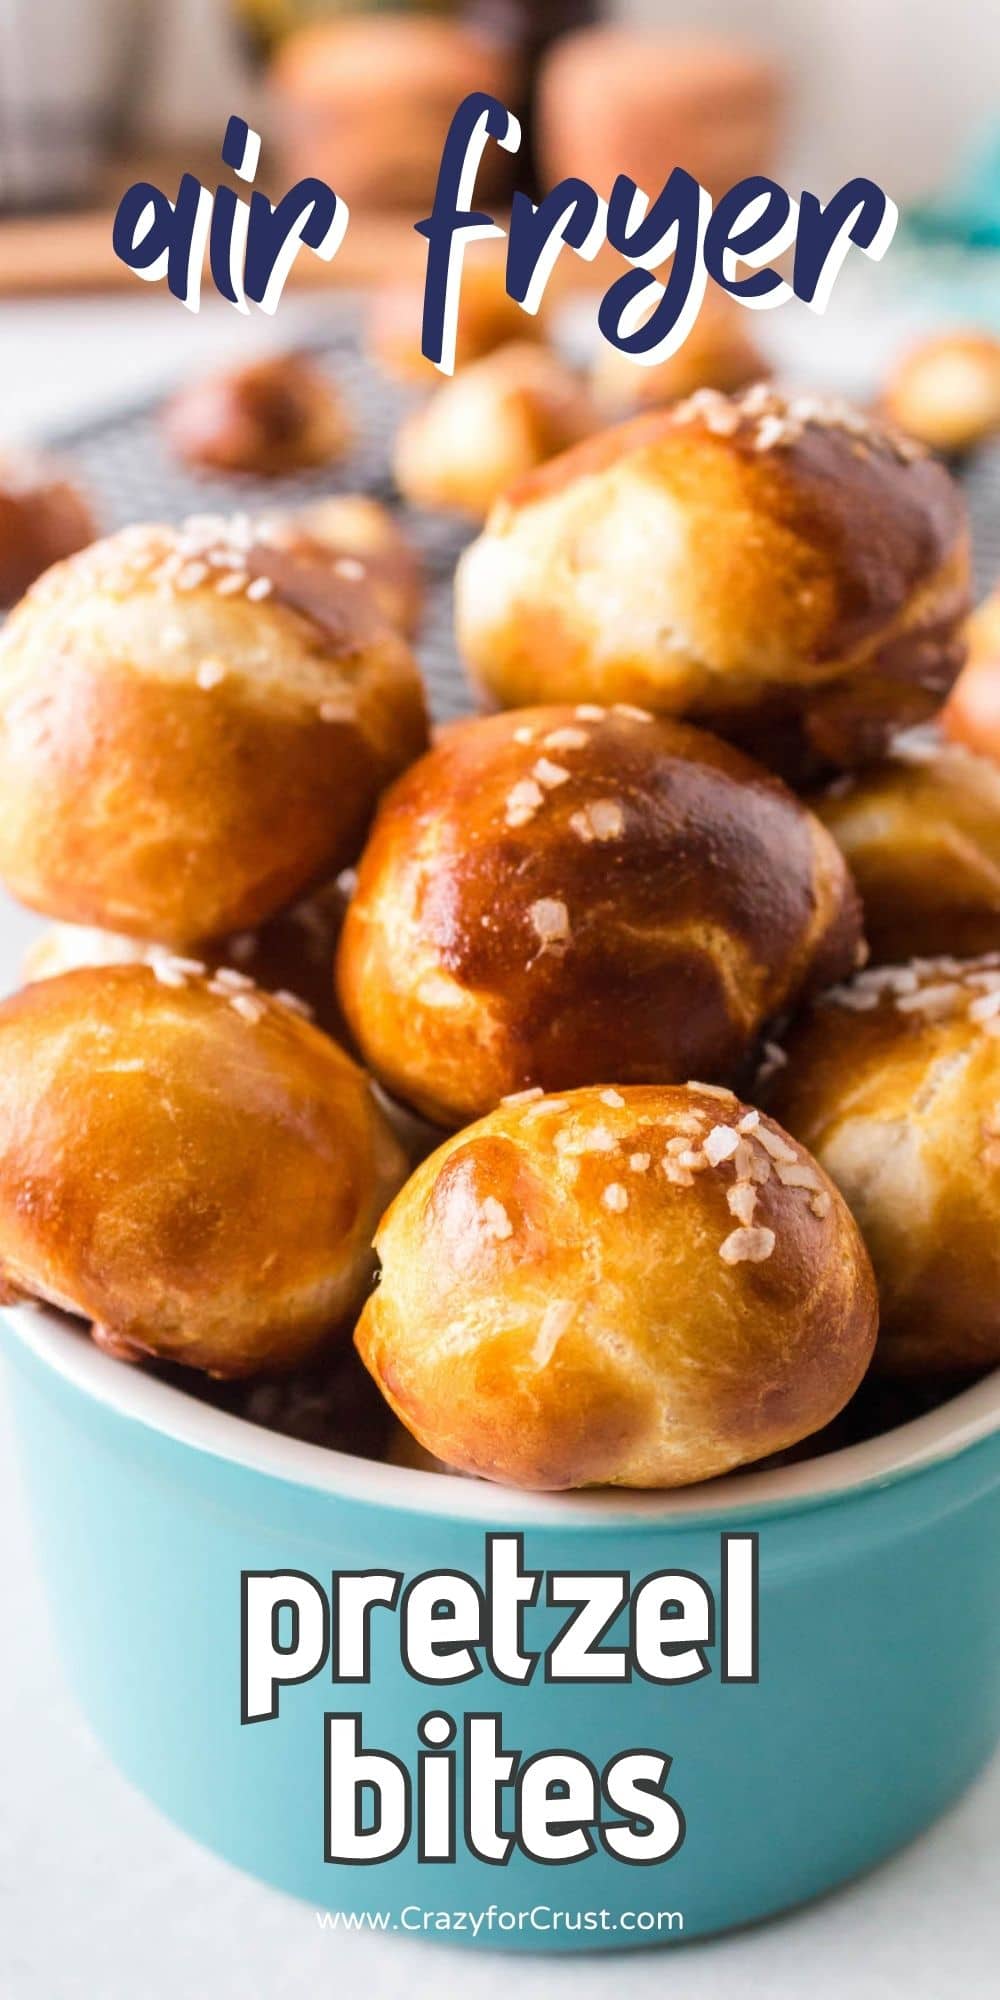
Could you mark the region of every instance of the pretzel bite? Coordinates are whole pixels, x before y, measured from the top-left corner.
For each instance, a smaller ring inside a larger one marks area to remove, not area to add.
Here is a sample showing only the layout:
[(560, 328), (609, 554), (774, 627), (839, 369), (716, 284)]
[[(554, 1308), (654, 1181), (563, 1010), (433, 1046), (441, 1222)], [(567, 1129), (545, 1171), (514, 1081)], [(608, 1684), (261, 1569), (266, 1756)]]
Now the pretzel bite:
[[(283, 911), (257, 930), (238, 932), (198, 948), (200, 958), (212, 975), (227, 967), (230, 976), (265, 989), (340, 1039), (345, 1034), (332, 988), (331, 967), (347, 901), (346, 890), (337, 881)], [(155, 964), (164, 956), (163, 944), (80, 925), (53, 924), (34, 939), (21, 964), (24, 984), (53, 977), (79, 967), (136, 963)]]
[(964, 657), (959, 627), (968, 596), (969, 551), (962, 496), (947, 472), (908, 441), (873, 426), (845, 406), (781, 396), (760, 384), (733, 400), (705, 390), (671, 410), (647, 414), (585, 443), (511, 487), (460, 562), (455, 588), (459, 647), (481, 684), (504, 707), (541, 699), (631, 702), (701, 721), (798, 781), (823, 766), (848, 768), (882, 753), (892, 732), (928, 718), (942, 703)]
[(929, 1375), (986, 1368), (1000, 1363), (1000, 953), (965, 962), (947, 957), (862, 973), (852, 986), (834, 991), (792, 1037), (773, 1095), (775, 1114), (810, 1148), (841, 1189), (859, 1224), (874, 1262), (881, 1299), (881, 1331), (876, 1363), (892, 1376)]
[(941, 718), (941, 726), (950, 737), (1000, 762), (1000, 587), (997, 587), (976, 609), (967, 626), (969, 657), (955, 685)]
[(6, 1297), (44, 1300), (93, 1322), (94, 1338), (125, 1358), (148, 1354), (228, 1377), (293, 1366), (311, 1353), (359, 1306), (371, 1277), (371, 1234), (386, 1202), (404, 1178), (404, 1160), (363, 1075), (334, 1043), (274, 999), (165, 955), (156, 965), (80, 970), (28, 987), (0, 1005), (0, 1277)]
[(366, 849), (338, 948), (338, 988), (344, 1014), (368, 1064), (390, 1090), (441, 1124), (460, 1124), (523, 1088), (563, 1089), (614, 1075), (620, 1080), (676, 1082), (695, 1071), (724, 1079), (738, 1075), (768, 1020), (857, 964), (860, 940), (857, 900), (837, 846), (804, 807), (749, 759), (704, 733), (636, 711), (585, 706), (527, 710), (457, 723), (387, 796)]
[(930, 449), (947, 454), (957, 454), (969, 450), (1000, 429), (1000, 339), (977, 331), (954, 331), (922, 341), (898, 360), (883, 393), (886, 411), (893, 422)]
[(254, 360), (184, 385), (168, 402), (163, 418), (167, 443), (176, 456), (193, 468), (266, 477), (280, 476), (326, 464), (342, 456), (351, 441), (351, 428), (339, 392), (320, 367), (301, 354), (287, 353)]
[(899, 739), (889, 760), (841, 781), (811, 802), (844, 854), (863, 900), (865, 933), (875, 961), (882, 964), (943, 952), (964, 955), (1000, 949), (1000, 764), (949, 742), (933, 731), (917, 731)]
[(0, 452), (0, 608), (12, 605), (47, 567), (84, 547), (98, 532), (87, 498), (63, 473), (43, 456), (23, 451)]
[(511, 483), (596, 429), (597, 415), (582, 381), (568, 365), (550, 351), (522, 343), (506, 345), (441, 384), (432, 397), (405, 417), (395, 440), (394, 474), (401, 493), (414, 505), (462, 511), (481, 518)]
[(768, 370), (749, 332), (750, 314), (716, 286), (710, 286), (691, 332), (677, 351), (659, 363), (643, 367), (602, 338), (591, 372), (591, 388), (597, 404), (610, 418), (621, 418), (636, 410), (657, 408), (689, 396), (704, 387), (734, 393), (761, 379)]
[(382, 623), (363, 584), (335, 574), (329, 561), (260, 540), (252, 523), (204, 517), (179, 529), (156, 526), (123, 531), (48, 572), (13, 614), (0, 639), (0, 874), (16, 897), (52, 916), (174, 945), (253, 927), (353, 859), (381, 787), (424, 747), (426, 724), (420, 680), (405, 641)]
[(419, 625), (423, 596), (421, 559), (388, 508), (364, 493), (326, 495), (289, 515), (269, 522), (272, 538), (293, 545), (300, 541), (328, 550), (339, 575), (365, 583), (378, 610), (389, 624), (411, 638)]
[[(548, 330), (545, 309), (530, 315), (507, 294), (504, 261), (474, 251), (463, 266), (455, 346), (455, 370), (459, 371), (509, 342), (543, 341)], [(372, 359), (392, 378), (429, 389), (446, 379), (422, 353), (424, 290), (422, 277), (401, 279), (377, 289), (373, 295), (367, 329), (367, 343)]]
[(447, 1141), (418, 1169), (383, 1219), (376, 1240), (383, 1274), (358, 1323), (355, 1345), (397, 1415), (425, 1449), (453, 1467), (505, 1483), (537, 1489), (603, 1485), (667, 1488), (708, 1478), (789, 1446), (827, 1423), (846, 1402), (869, 1364), (878, 1311), (870, 1263), (847, 1208), (821, 1170), (771, 1122), (726, 1092), (693, 1085), (590, 1089), (503, 1108)]

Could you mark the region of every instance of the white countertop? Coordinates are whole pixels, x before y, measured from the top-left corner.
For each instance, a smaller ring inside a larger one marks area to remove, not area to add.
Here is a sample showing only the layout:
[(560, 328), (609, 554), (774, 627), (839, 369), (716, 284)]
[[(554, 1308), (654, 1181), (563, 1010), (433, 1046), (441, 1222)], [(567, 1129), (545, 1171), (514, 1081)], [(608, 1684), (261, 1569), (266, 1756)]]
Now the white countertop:
[[(0, 1815), (0, 1990), (7, 2000), (230, 2000), (302, 2000), (306, 1994), (365, 1990), (366, 2000), (434, 2000), (454, 1982), (469, 2000), (494, 2000), (514, 1982), (521, 2000), (610, 1995), (625, 1979), (636, 2000), (666, 1991), (678, 2000), (937, 2000), (960, 1991), (977, 2000), (995, 1992), (1000, 1941), (997, 1871), (1000, 1860), (1000, 1760), (949, 1815), (904, 1853), (856, 1885), (785, 1919), (716, 1941), (654, 1952), (568, 1960), (518, 1960), (399, 1939), (319, 1932), (314, 1912), (238, 1874), (179, 1834), (121, 1780), (83, 1725), (64, 1687), (52, 1647), (11, 1459), (5, 1413), (0, 1406), (0, 1470), (5, 1642), (0, 1652), (3, 1799)], [(141, 299), (0, 307), (0, 437), (77, 419), (90, 404), (137, 393), (174, 369), (240, 347), (247, 334), (232, 313), (207, 310), (192, 320), (175, 303)], [(9, 984), (33, 920), (0, 903), (0, 983)], [(291, 301), (278, 330), (283, 341), (297, 329), (298, 309)]]

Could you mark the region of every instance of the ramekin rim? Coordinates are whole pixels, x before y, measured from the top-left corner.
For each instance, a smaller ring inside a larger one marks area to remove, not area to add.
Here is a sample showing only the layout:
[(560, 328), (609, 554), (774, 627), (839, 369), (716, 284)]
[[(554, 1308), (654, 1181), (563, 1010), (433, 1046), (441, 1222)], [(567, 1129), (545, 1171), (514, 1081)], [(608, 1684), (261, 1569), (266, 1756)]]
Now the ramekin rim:
[(48, 1307), (28, 1303), (0, 1308), (0, 1318), (33, 1355), (83, 1394), (132, 1421), (203, 1454), (312, 1491), (410, 1513), (478, 1520), (503, 1527), (620, 1528), (623, 1523), (687, 1527), (745, 1516), (794, 1512), (887, 1484), (958, 1455), (1000, 1429), (1000, 1368), (925, 1414), (867, 1440), (808, 1459), (755, 1471), (750, 1468), (690, 1487), (653, 1492), (619, 1489), (535, 1493), (453, 1474), (396, 1466), (289, 1437), (205, 1402), (185, 1389), (104, 1354), (85, 1333)]

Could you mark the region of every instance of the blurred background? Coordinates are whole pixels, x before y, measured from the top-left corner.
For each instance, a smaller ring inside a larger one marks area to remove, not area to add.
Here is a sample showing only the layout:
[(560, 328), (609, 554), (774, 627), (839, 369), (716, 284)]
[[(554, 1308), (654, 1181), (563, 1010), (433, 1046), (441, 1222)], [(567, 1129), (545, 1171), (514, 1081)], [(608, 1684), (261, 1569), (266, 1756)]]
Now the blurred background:
[[(6, 290), (43, 280), (47, 253), (50, 283), (88, 276), (82, 215), (111, 201), (122, 183), (122, 162), (148, 166), (201, 149), (210, 174), (226, 116), (237, 107), (258, 117), (266, 138), (262, 179), (282, 180), (308, 166), (327, 171), (353, 204), (423, 201), (448, 116), (464, 87), (490, 85), (537, 114), (534, 135), (541, 178), (558, 176), (571, 156), (587, 158), (594, 178), (608, 177), (630, 132), (641, 160), (668, 168), (685, 141), (708, 179), (767, 165), (822, 193), (859, 170), (879, 180), (925, 225), (961, 244), (1000, 245), (1000, 13), (976, 0), (821, 0), (762, 0), (750, 11), (736, 0), (419, 0), (409, 7), (310, 0), (5, 0), (0, 12), (0, 212), (5, 218), (72, 207), (79, 226), (62, 235), (39, 224), (34, 237), (7, 228), (0, 276)], [(624, 42), (580, 44), (579, 31), (597, 22), (654, 36), (655, 58), (633, 33)]]

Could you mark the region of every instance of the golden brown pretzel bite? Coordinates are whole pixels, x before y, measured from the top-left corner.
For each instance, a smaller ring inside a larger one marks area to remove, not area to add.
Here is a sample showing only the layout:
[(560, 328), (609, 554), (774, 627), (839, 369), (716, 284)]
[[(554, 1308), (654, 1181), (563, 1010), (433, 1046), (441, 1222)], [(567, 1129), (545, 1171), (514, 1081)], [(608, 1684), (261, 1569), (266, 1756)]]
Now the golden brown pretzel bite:
[(397, 435), (394, 457), (395, 478), (402, 493), (415, 505), (461, 511), (482, 518), (510, 484), (597, 429), (599, 418), (586, 386), (567, 362), (542, 347), (519, 342), (505, 345), (441, 384), (432, 396), (405, 417)]
[(810, 803), (841, 847), (862, 896), (865, 932), (875, 962), (883, 964), (944, 952), (966, 956), (1000, 948), (1000, 763), (951, 743), (932, 730), (900, 738), (890, 759), (839, 782)]
[(965, 452), (1000, 429), (1000, 339), (977, 331), (953, 331), (924, 340), (898, 359), (884, 391), (885, 408), (892, 421), (929, 448), (947, 454)]
[(338, 984), (342, 1008), (367, 1062), (389, 1089), (440, 1123), (457, 1125), (524, 1087), (568, 1088), (612, 1075), (627, 1081), (680, 1081), (692, 1073), (735, 1077), (770, 1018), (856, 965), (861, 944), (857, 900), (835, 843), (784, 787), (737, 751), (704, 733), (627, 708), (606, 710), (584, 705), (519, 711), (455, 724), (386, 797), (366, 849), (339, 946)]
[(406, 1174), (403, 1157), (364, 1076), (329, 1038), (232, 971), (207, 977), (166, 954), (156, 964), (75, 971), (28, 987), (0, 1005), (0, 1273), (7, 1298), (40, 1298), (91, 1321), (99, 1342), (128, 1358), (148, 1354), (228, 1377), (293, 1366), (315, 1351), (360, 1305), (372, 1273), (371, 1238), (378, 1216)]
[(0, 639), (0, 873), (15, 896), (54, 917), (180, 944), (254, 926), (353, 859), (380, 790), (426, 743), (426, 721), (420, 681), (406, 642), (382, 622), (362, 582), (336, 575), (327, 559), (271, 545), (248, 520), (203, 517), (178, 529), (155, 526), (123, 531), (49, 571), (12, 615)]
[(13, 604), (47, 567), (87, 545), (98, 531), (88, 500), (57, 466), (39, 454), (20, 450), (0, 452), (0, 607)]
[(911, 1375), (985, 1368), (1000, 1363), (1000, 954), (968, 962), (947, 958), (863, 973), (852, 986), (832, 994), (790, 1038), (787, 1063), (772, 1094), (776, 1114), (813, 1151), (844, 1194), (868, 1243), (879, 1283), (882, 1326), (876, 1363), (888, 1373)]
[(926, 719), (940, 706), (961, 664), (969, 575), (968, 538), (961, 495), (950, 475), (909, 441), (875, 426), (847, 407), (755, 387), (736, 399), (705, 390), (673, 409), (641, 416), (549, 462), (508, 491), (461, 560), (456, 581), (457, 640), (474, 675), (503, 707), (541, 700), (627, 701), (704, 723), (797, 780), (822, 767), (851, 767), (882, 753), (892, 732)]
[(416, 1171), (383, 1220), (376, 1239), (383, 1274), (360, 1319), (355, 1345), (395, 1411), (425, 1449), (455, 1468), (514, 1485), (552, 1489), (591, 1485), (670, 1487), (708, 1478), (787, 1447), (828, 1422), (848, 1399), (866, 1369), (875, 1337), (877, 1308), (870, 1262), (844, 1202), (804, 1150), (729, 1093), (692, 1086), (591, 1089), (503, 1108), (447, 1141)]
[(168, 402), (163, 418), (167, 442), (176, 455), (195, 468), (252, 474), (258, 477), (279, 476), (322, 465), (342, 455), (350, 440), (351, 430), (339, 392), (322, 370), (305, 355), (286, 353), (257, 359), (185, 384)]

